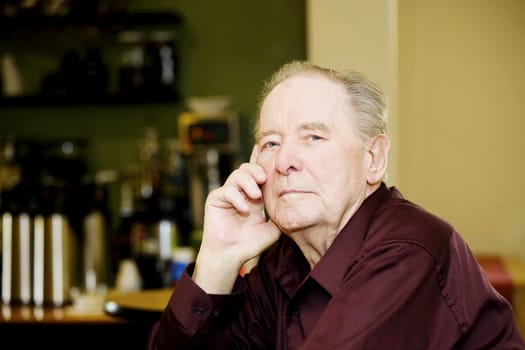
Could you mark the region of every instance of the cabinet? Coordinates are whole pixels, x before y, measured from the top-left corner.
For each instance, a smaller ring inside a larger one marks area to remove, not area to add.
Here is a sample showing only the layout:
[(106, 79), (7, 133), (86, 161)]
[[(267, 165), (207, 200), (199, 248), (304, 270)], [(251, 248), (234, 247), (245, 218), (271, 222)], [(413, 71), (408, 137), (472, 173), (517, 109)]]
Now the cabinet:
[(0, 13), (0, 53), (1, 63), (0, 106), (63, 105), (90, 104), (113, 104), (175, 102), (179, 100), (179, 40), (182, 17), (176, 12), (150, 12), (132, 13), (124, 11), (100, 13), (96, 10), (90, 11), (76, 12), (62, 16), (48, 16), (32, 12), (10, 16)]
[(83, 349), (114, 350), (118, 349), (135, 350), (142, 350), (146, 349), (151, 324), (144, 322), (135, 322), (109, 316), (102, 313), (83, 313), (68, 309), (47, 307), (41, 309), (28, 306), (10, 306), (2, 305), (0, 317), (0, 335), (4, 348), (11, 347), (19, 349), (52, 349), (56, 350), (67, 349)]

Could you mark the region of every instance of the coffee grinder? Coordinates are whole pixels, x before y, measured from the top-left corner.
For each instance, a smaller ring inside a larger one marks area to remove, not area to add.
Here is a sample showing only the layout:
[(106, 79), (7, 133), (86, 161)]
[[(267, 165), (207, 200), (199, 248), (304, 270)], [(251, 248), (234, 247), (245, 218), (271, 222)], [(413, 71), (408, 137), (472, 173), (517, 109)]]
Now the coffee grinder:
[(219, 111), (215, 113), (186, 112), (180, 115), (178, 127), (181, 150), (187, 161), (189, 180), (189, 193), (194, 232), (200, 234), (203, 226), (204, 204), (208, 193), (222, 184), (233, 169), (237, 166), (239, 149), (239, 126), (237, 114), (231, 111)]

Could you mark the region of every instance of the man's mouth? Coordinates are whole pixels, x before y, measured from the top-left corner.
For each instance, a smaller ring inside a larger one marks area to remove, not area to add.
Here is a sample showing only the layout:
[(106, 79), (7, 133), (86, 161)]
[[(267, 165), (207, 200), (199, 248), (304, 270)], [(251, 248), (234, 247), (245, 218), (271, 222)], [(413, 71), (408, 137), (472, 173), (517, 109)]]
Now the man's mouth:
[(283, 190), (279, 192), (279, 197), (283, 197), (289, 195), (302, 194), (307, 193), (307, 191), (291, 189), (286, 189), (288, 190)]

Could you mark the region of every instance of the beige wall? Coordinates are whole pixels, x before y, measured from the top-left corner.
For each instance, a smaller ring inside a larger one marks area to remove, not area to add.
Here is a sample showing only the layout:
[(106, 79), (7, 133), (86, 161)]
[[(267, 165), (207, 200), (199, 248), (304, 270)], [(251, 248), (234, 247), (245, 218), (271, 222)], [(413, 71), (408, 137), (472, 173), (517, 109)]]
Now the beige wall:
[(390, 98), (390, 112), (389, 133), (393, 141), (393, 145), (390, 157), (390, 165), (388, 174), (389, 182), (398, 183), (398, 157), (399, 151), (397, 137), (397, 101), (398, 71), (397, 66), (398, 48), (397, 39), (397, 1), (387, 0), (307, 0), (307, 56), (310, 61), (340, 69), (352, 68), (362, 71), (384, 87)]
[[(396, 118), (391, 119), (390, 128), (396, 132), (394, 140), (399, 153), (390, 163), (396, 168), (396, 177), (389, 181), (400, 188), (404, 194), (454, 224), (468, 241), (475, 252), (495, 252), (525, 257), (525, 136), (525, 67), (525, 0), (440, 0), (376, 0), (370, 1), (308, 0), (308, 55), (313, 61), (326, 64), (345, 62), (373, 62), (360, 65), (365, 72), (386, 84), (388, 92), (393, 95)], [(386, 28), (396, 33), (384, 33), (386, 20), (390, 23)], [(382, 67), (394, 67), (386, 74)], [(333, 46), (320, 44), (329, 40)], [(380, 31), (379, 41), (373, 33)]]

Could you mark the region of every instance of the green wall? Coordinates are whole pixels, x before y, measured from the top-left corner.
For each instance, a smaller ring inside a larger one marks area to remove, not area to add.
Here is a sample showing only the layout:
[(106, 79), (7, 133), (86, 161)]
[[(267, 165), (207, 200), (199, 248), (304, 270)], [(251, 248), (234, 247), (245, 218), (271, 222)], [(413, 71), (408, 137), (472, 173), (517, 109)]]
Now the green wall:
[[(230, 95), (241, 119), (241, 156), (245, 156), (251, 140), (248, 131), (254, 116), (259, 89), (263, 80), (267, 78), (276, 67), (289, 60), (305, 58), (305, 0), (271, 1), (244, 1), (238, 0), (214, 1), (161, 1), (137, 0), (116, 2), (125, 5), (130, 12), (155, 11), (168, 11), (180, 13), (183, 19), (182, 24), (176, 28), (180, 53), (180, 89), (182, 96), (180, 102), (166, 104), (99, 106), (95, 105), (63, 106), (0, 107), (0, 136), (12, 135), (18, 138), (46, 139), (53, 138), (87, 138), (89, 142), (88, 160), (92, 172), (104, 169), (121, 169), (137, 161), (137, 141), (144, 136), (145, 126), (156, 126), (162, 138), (176, 137), (177, 117), (185, 108), (183, 98), (193, 95)], [(57, 67), (61, 56), (68, 49), (84, 50), (84, 46), (102, 45), (107, 65), (114, 68), (117, 55), (116, 33), (110, 32), (97, 33), (93, 30), (80, 31), (73, 26), (61, 30), (43, 31), (23, 28), (0, 39), (0, 57), (9, 52), (14, 56), (23, 75), (25, 91), (32, 93), (38, 90), (42, 76)], [(110, 70), (111, 81), (115, 82), (115, 69)]]
[[(208, 0), (195, 1), (187, 0), (136, 0), (111, 2), (124, 6), (129, 12), (167, 11), (180, 13), (183, 20), (181, 25), (167, 28), (176, 32), (180, 53), (179, 82), (181, 97), (179, 102), (164, 104), (93, 105), (0, 107), (0, 138), (10, 135), (18, 139), (52, 140), (65, 138), (88, 139), (86, 155), (90, 174), (109, 169), (120, 171), (138, 165), (138, 141), (145, 136), (145, 127), (153, 126), (157, 128), (161, 141), (177, 137), (177, 118), (185, 109), (184, 98), (188, 96), (230, 95), (240, 118), (240, 159), (247, 159), (251, 143), (250, 130), (256, 108), (257, 98), (262, 82), (280, 65), (292, 59), (304, 59), (306, 55), (305, 2), (301, 0), (276, 1)], [(24, 89), (29, 95), (38, 92), (43, 75), (57, 70), (62, 55), (66, 50), (73, 49), (83, 52), (87, 47), (99, 45), (103, 50), (105, 60), (110, 69), (110, 89), (114, 88), (117, 79), (118, 49), (115, 30), (101, 30), (97, 28), (86, 28), (73, 25), (62, 28), (40, 29), (21, 27), (12, 32), (0, 31), (0, 58), (9, 53), (13, 55), (23, 76)], [(110, 185), (110, 205), (115, 225), (118, 218), (119, 192), (118, 184)], [(163, 25), (147, 26), (146, 30), (163, 29)]]

